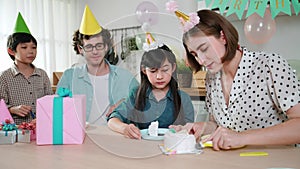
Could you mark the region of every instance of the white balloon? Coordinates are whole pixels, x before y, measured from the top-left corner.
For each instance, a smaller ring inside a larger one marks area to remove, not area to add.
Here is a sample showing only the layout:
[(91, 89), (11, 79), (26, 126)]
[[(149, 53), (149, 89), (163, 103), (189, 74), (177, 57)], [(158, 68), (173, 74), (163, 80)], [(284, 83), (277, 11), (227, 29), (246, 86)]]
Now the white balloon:
[(147, 22), (146, 22), (142, 24), (142, 30), (145, 32), (150, 32), (151, 27), (149, 23)]
[(143, 1), (137, 6), (136, 10), (136, 14), (138, 22), (142, 24), (146, 22), (152, 25), (156, 24), (158, 21), (158, 9), (156, 5), (149, 1)]

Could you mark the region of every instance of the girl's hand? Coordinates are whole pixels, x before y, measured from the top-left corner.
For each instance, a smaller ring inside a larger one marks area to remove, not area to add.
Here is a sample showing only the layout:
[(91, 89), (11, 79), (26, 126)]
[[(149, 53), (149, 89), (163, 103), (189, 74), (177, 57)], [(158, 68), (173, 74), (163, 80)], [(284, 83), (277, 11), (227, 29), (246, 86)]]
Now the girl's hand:
[(115, 104), (109, 107), (109, 109), (107, 113), (106, 112), (106, 117), (109, 117), (110, 115), (114, 110), (116, 108), (126, 99), (122, 99)]
[(9, 110), (11, 114), (15, 114), (19, 116), (24, 117), (28, 115), (32, 109), (31, 106), (23, 105), (18, 105), (20, 106), (15, 106), (10, 108)]
[(139, 128), (138, 128), (133, 124), (130, 124), (126, 125), (126, 126), (123, 133), (124, 133), (125, 137), (127, 137), (133, 139), (139, 139), (140, 141), (141, 137), (141, 134)]
[(113, 111), (118, 105), (114, 105), (110, 106), (110, 107), (107, 113), (106, 112), (106, 117), (109, 117), (110, 115)]
[(243, 137), (241, 137), (241, 133), (222, 127), (218, 127), (216, 131), (209, 137), (201, 141), (203, 142), (212, 141), (213, 145), (213, 149), (218, 151), (219, 150), (223, 149), (226, 150), (243, 147), (245, 146), (242, 142)]

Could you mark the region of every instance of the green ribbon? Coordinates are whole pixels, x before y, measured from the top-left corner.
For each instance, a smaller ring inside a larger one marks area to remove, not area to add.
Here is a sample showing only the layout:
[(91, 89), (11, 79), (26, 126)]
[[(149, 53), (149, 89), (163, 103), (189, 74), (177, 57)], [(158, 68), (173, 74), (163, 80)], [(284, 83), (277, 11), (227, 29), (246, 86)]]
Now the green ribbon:
[(54, 97), (53, 104), (53, 122), (52, 126), (53, 132), (53, 143), (54, 145), (58, 145), (63, 144), (63, 98), (66, 97), (72, 97), (72, 92), (69, 90), (65, 88), (59, 88), (57, 92), (57, 95), (58, 93), (59, 97)]

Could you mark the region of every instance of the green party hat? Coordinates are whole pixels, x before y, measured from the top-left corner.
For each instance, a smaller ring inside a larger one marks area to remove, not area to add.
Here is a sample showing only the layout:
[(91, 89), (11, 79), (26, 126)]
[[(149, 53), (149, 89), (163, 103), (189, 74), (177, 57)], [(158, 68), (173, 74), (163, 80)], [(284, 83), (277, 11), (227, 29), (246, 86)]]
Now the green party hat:
[(13, 33), (26, 33), (31, 34), (22, 16), (20, 12), (19, 11), (18, 15), (15, 25)]

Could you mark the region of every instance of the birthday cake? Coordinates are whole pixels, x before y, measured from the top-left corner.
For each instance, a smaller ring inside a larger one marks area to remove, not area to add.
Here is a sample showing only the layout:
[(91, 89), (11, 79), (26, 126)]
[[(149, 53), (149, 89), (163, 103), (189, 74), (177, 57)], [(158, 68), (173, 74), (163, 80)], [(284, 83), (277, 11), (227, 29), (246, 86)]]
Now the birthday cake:
[(188, 134), (189, 133), (185, 130), (183, 130), (181, 131), (176, 133), (170, 132), (166, 132), (164, 136), (164, 142), (163, 146), (165, 151), (170, 153), (177, 154), (187, 153), (191, 153), (195, 152), (196, 139), (195, 139), (194, 135)]

